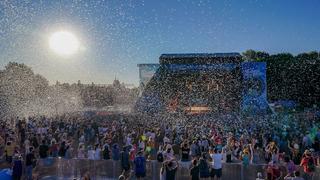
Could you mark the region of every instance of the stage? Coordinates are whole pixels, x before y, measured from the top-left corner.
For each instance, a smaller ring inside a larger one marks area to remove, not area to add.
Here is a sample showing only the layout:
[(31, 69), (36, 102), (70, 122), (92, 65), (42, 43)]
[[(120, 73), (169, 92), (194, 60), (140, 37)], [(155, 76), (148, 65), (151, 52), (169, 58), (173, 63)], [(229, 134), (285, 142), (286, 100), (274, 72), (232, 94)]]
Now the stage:
[(233, 112), (238, 113), (242, 111), (262, 111), (267, 108), (265, 63), (255, 62), (242, 62), (242, 56), (238, 53), (217, 53), (213, 54), (162, 54), (159, 59), (160, 64), (138, 64), (139, 70), (141, 94), (137, 102), (135, 110), (139, 112), (148, 113), (153, 113), (166, 112), (171, 113), (175, 112), (182, 113), (228, 113)]

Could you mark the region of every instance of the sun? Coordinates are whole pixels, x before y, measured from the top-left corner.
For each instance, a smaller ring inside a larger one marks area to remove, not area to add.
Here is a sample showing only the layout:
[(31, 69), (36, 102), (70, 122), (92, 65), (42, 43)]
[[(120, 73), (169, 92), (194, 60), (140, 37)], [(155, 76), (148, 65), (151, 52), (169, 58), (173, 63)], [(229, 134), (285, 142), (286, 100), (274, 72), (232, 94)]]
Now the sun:
[(79, 51), (80, 43), (76, 36), (72, 33), (67, 31), (59, 31), (52, 34), (49, 39), (49, 46), (51, 50), (52, 50), (59, 55), (64, 56), (69, 56), (74, 54)]

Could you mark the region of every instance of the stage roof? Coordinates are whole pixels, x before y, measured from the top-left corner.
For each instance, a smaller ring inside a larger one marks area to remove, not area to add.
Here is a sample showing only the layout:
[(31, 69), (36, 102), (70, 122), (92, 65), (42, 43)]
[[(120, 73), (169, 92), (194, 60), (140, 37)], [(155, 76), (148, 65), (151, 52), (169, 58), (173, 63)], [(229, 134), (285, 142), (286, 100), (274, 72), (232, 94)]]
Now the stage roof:
[(240, 63), (242, 58), (242, 56), (238, 53), (233, 52), (231, 53), (198, 53), (178, 54), (162, 54), (159, 59), (160, 64), (207, 64), (228, 63)]

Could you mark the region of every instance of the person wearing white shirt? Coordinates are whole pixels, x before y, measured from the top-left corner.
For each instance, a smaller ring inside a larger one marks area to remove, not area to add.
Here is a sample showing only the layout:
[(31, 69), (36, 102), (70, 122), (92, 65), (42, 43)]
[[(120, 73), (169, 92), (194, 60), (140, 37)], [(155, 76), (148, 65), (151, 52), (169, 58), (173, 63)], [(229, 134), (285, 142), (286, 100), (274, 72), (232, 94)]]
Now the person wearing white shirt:
[(97, 144), (95, 149), (94, 158), (96, 160), (100, 160), (101, 158), (101, 149), (99, 144)]
[(212, 165), (211, 176), (214, 180), (215, 175), (216, 176), (218, 180), (221, 178), (222, 174), (222, 165), (223, 155), (220, 151), (218, 152), (217, 148), (216, 150), (215, 148), (214, 153), (210, 154), (210, 156), (212, 160), (211, 167)]
[(82, 134), (79, 139), (79, 143), (85, 143), (85, 138), (84, 134)]
[(127, 146), (131, 145), (131, 140), (132, 140), (130, 136), (130, 135), (129, 133), (126, 139), (126, 146)]
[(87, 153), (89, 161), (90, 160), (94, 160), (95, 158), (95, 150), (92, 149), (92, 147), (89, 147), (88, 153)]

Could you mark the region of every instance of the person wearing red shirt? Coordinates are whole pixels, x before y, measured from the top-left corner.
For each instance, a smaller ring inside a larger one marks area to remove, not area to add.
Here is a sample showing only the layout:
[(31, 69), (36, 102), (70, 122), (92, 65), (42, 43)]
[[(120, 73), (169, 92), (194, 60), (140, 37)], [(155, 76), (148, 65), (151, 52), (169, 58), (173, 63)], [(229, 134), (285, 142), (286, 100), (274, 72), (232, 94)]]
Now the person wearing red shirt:
[(313, 176), (315, 169), (316, 164), (315, 160), (312, 156), (311, 152), (308, 150), (306, 150), (303, 155), (303, 157), (301, 161), (300, 166), (302, 166), (304, 171), (304, 179), (307, 180), (311, 180)]

